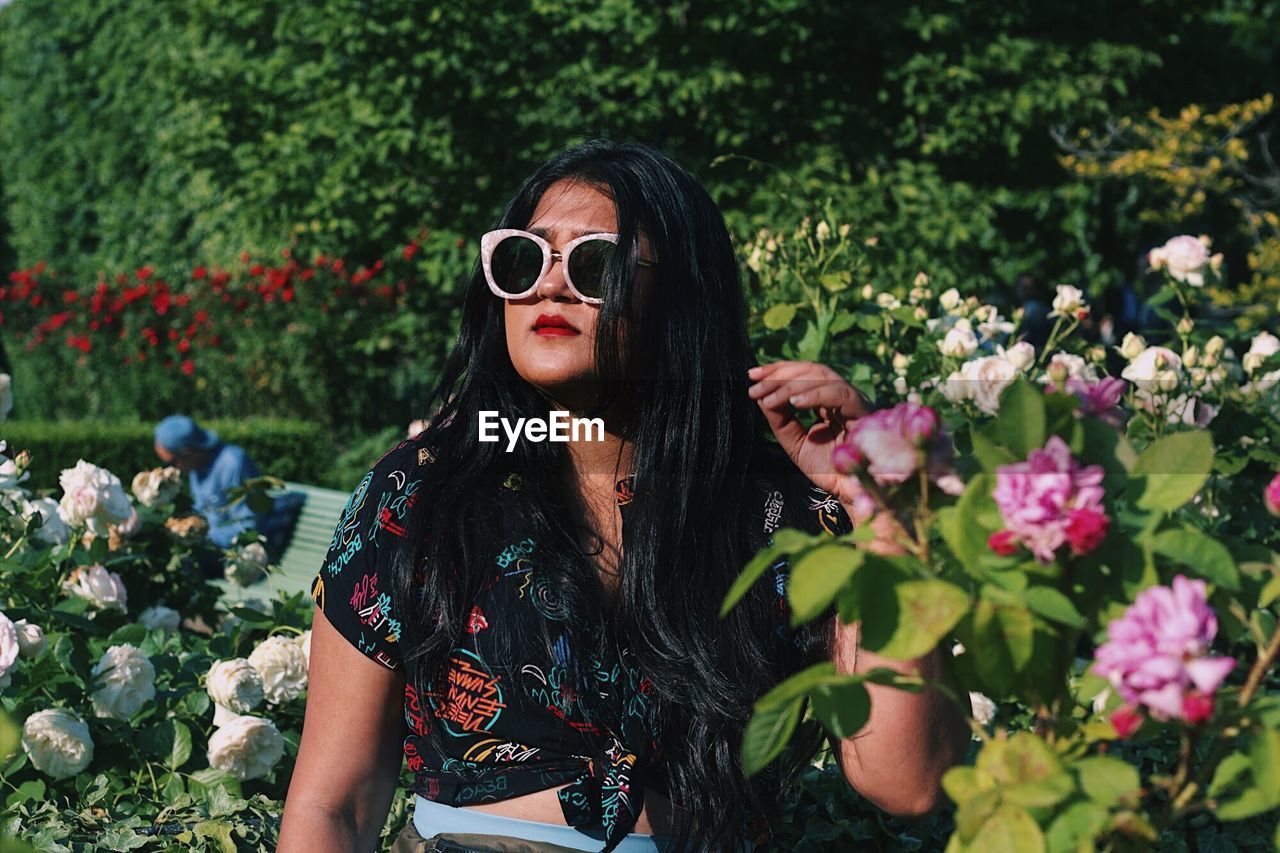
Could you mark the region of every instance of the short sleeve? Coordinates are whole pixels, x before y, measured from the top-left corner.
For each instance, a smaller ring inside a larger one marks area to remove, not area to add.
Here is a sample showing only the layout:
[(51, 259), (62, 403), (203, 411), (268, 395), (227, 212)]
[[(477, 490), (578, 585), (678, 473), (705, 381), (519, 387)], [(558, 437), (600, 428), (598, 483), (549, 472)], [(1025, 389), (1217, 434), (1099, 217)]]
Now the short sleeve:
[(404, 539), (407, 514), (416, 502), (423, 479), (416, 469), (420, 460), (409, 440), (386, 453), (355, 487), (344, 508), (320, 570), (312, 583), (312, 599), (335, 629), (366, 656), (392, 671), (403, 667), (399, 647), (402, 610), (395, 606), (392, 561)]
[[(853, 525), (845, 509), (833, 495), (816, 486), (799, 470), (789, 466), (775, 469), (764, 485), (764, 504), (763, 509), (764, 531), (771, 540), (777, 529), (792, 528), (810, 534), (824, 533), (833, 537), (845, 535), (853, 530)], [(798, 651), (807, 650), (807, 638), (790, 626), (790, 607), (786, 596), (791, 570), (790, 560), (782, 556), (767, 570), (774, 592), (776, 620), (775, 629), (780, 641)]]

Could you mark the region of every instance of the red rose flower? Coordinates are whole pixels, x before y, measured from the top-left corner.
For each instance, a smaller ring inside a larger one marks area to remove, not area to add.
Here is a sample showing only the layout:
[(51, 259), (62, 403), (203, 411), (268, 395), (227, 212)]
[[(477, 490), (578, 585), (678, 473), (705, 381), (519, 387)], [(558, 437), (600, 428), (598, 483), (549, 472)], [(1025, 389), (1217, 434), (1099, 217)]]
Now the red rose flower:
[(988, 540), (988, 547), (995, 553), (1000, 556), (1010, 556), (1017, 552), (1018, 546), (1016, 535), (1011, 530), (1002, 530), (991, 534)]

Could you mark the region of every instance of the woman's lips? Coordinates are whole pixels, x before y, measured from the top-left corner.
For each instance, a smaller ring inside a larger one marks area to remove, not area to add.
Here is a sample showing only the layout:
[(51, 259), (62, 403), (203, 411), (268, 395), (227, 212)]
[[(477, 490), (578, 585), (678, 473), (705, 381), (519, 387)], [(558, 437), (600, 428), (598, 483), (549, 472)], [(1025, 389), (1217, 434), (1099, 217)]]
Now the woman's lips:
[(536, 320), (533, 327), (534, 334), (548, 336), (576, 336), (580, 332), (561, 316), (542, 314)]

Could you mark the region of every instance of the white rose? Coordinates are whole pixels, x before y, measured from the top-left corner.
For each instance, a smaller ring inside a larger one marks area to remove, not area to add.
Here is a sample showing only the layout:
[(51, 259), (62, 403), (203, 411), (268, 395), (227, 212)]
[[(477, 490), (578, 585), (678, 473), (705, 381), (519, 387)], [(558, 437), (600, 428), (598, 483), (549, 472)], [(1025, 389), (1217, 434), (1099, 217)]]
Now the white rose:
[(1157, 391), (1169, 391), (1176, 387), (1180, 380), (1181, 358), (1175, 352), (1163, 347), (1153, 346), (1146, 349), (1129, 363), (1122, 372), (1121, 377), (1133, 382), (1139, 390), (1149, 393)]
[(108, 572), (102, 565), (79, 566), (64, 583), (64, 589), (70, 594), (87, 600), (97, 607), (103, 609), (115, 608), (123, 611), (127, 611), (127, 591), (118, 573)]
[(1126, 334), (1119, 349), (1122, 356), (1131, 361), (1143, 353), (1147, 348), (1147, 344), (1144, 338), (1140, 335), (1131, 332)]
[(129, 537), (138, 532), (141, 528), (141, 520), (135, 508), (131, 508), (129, 517), (125, 521), (113, 526), (114, 528), (121, 537)]
[(953, 287), (943, 292), (939, 297), (940, 303), (940, 307), (945, 311), (952, 312), (962, 303), (962, 299), (957, 289)]
[(308, 668), (309, 670), (309, 665), (311, 646), (311, 640), (312, 632), (310, 628), (299, 637), (298, 642), (304, 653)]
[(142, 611), (138, 617), (138, 623), (148, 630), (160, 629), (168, 633), (177, 632), (181, 623), (181, 617), (178, 611), (161, 604), (156, 604)]
[(246, 586), (261, 579), (265, 574), (268, 563), (268, 556), (264, 546), (258, 542), (252, 542), (238, 549), (232, 558), (227, 561), (224, 567), (224, 574), (227, 580), (240, 585)]
[(172, 502), (181, 489), (181, 471), (175, 467), (170, 466), (141, 472), (134, 476), (131, 486), (133, 493), (144, 506), (154, 507)]
[(948, 331), (938, 346), (944, 356), (956, 358), (966, 358), (976, 352), (978, 345), (978, 341), (968, 322), (962, 321)]
[(24, 470), (20, 473), (16, 459), (12, 457), (7, 442), (0, 440), (0, 491), (18, 490), (20, 484), (29, 479), (30, 473)]
[(62, 779), (72, 777), (86, 768), (93, 759), (94, 746), (87, 724), (73, 712), (58, 707), (37, 712), (29, 716), (23, 725), (22, 740), (23, 748), (35, 768), (54, 779)]
[(297, 642), (275, 634), (258, 645), (249, 656), (248, 661), (262, 676), (266, 700), (274, 704), (282, 704), (297, 698), (307, 686), (307, 657)]
[(18, 631), (14, 623), (4, 614), (0, 611), (0, 678), (8, 678), (9, 671), (15, 667), (21, 650)]
[(986, 725), (994, 719), (997, 709), (996, 703), (984, 694), (970, 690), (969, 695), (973, 720), (980, 725)]
[[(244, 657), (229, 660), (217, 661), (211, 666), (206, 679), (206, 688), (215, 705), (234, 714), (242, 714), (251, 711), (260, 705), (264, 698), (264, 683), (261, 673)], [(215, 724), (222, 724), (215, 718)]]
[(1084, 306), (1084, 292), (1075, 286), (1067, 285), (1057, 285), (1056, 294), (1051, 305), (1053, 309), (1049, 317), (1063, 316), (1073, 319)]
[(42, 654), (48, 644), (43, 630), (37, 625), (32, 624), (23, 619), (13, 624), (17, 634), (17, 642), (22, 656), (26, 658), (34, 658)]
[(1259, 368), (1266, 359), (1280, 351), (1280, 340), (1267, 332), (1262, 332), (1252, 340), (1249, 351), (1243, 357), (1242, 362), (1245, 372), (1251, 375)]
[(210, 766), (230, 773), (242, 781), (266, 776), (285, 753), (283, 737), (271, 721), (254, 716), (241, 716), (227, 722), (209, 738), (208, 759)]
[(1166, 269), (1171, 277), (1197, 287), (1204, 285), (1203, 269), (1210, 260), (1208, 250), (1203, 241), (1195, 236), (1181, 235), (1172, 238), (1162, 247), (1151, 251), (1148, 256), (1149, 263), (1153, 269)]
[(155, 670), (149, 659), (135, 646), (128, 644), (110, 646), (91, 672), (95, 680), (100, 686), (92, 692), (91, 697), (97, 716), (127, 720), (155, 698)]
[(1215, 407), (1192, 395), (1181, 395), (1166, 404), (1165, 408), (1167, 420), (1172, 423), (1181, 423), (1188, 426), (1203, 428), (1208, 426), (1216, 416), (1219, 410)]
[(1221, 336), (1215, 335), (1205, 343), (1204, 350), (1206, 355), (1219, 356), (1225, 351), (1225, 341)]
[(993, 306), (985, 306), (986, 310), (981, 312), (983, 316), (979, 317), (978, 331), (987, 338), (994, 338), (998, 336), (1012, 333), (1016, 324), (1004, 319)]
[(0, 421), (5, 420), (12, 409), (13, 404), (12, 383), (12, 377), (8, 374), (0, 374)]
[(132, 510), (132, 505), (118, 478), (111, 472), (80, 459), (74, 468), (62, 470), (59, 480), (64, 492), (60, 505), (64, 519), (74, 527), (84, 523), (94, 534), (105, 534), (107, 526), (127, 521)]
[(1017, 378), (1019, 372), (1014, 363), (1007, 359), (997, 355), (984, 357), (965, 363), (960, 370), (967, 387), (967, 394), (985, 414), (995, 415), (999, 408), (999, 399), (1001, 392)]
[(1064, 381), (1069, 378), (1092, 380), (1097, 378), (1096, 372), (1082, 357), (1067, 353), (1055, 353), (1046, 367), (1046, 373), (1042, 381)]
[(1035, 362), (1036, 354), (1034, 346), (1027, 341), (1021, 341), (1006, 349), (999, 349), (998, 353), (1014, 364), (1018, 370), (1025, 371)]
[(901, 301), (889, 293), (879, 293), (876, 297), (876, 302), (878, 306), (887, 310), (895, 310), (901, 306)]
[(39, 513), (43, 523), (33, 534), (34, 539), (45, 544), (57, 547), (67, 543), (71, 535), (71, 530), (62, 518), (59, 505), (53, 498), (46, 497), (24, 501), (21, 511), (24, 519), (28, 520)]
[(942, 384), (939, 389), (945, 398), (954, 404), (958, 404), (970, 398), (970, 384), (961, 372), (957, 371), (950, 374)]

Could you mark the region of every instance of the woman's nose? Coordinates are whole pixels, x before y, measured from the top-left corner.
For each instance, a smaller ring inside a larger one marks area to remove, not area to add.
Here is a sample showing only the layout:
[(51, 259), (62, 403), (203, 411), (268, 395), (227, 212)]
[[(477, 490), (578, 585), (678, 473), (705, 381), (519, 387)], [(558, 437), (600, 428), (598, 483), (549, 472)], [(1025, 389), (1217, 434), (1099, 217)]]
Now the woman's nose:
[(543, 298), (561, 301), (568, 301), (574, 298), (573, 294), (568, 287), (564, 274), (564, 264), (561, 258), (555, 257), (548, 272), (539, 283), (537, 289), (538, 295)]

